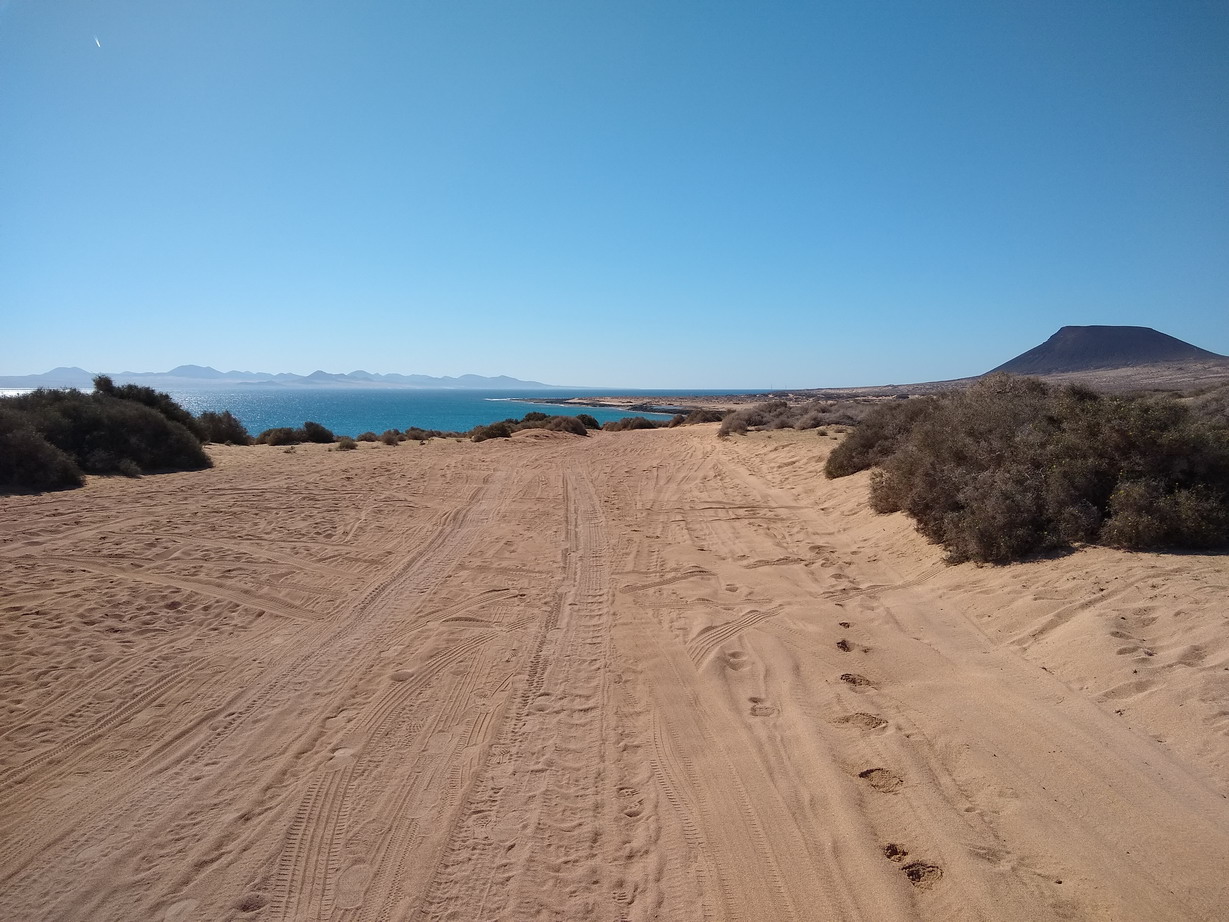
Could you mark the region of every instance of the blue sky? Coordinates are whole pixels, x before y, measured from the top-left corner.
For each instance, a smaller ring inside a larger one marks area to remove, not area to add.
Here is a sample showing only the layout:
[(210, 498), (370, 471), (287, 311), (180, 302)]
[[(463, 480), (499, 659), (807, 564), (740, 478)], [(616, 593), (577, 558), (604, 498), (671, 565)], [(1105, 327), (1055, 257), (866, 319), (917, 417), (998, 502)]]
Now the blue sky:
[(161, 370), (184, 362), (242, 369), (504, 374), (562, 384), (656, 387), (786, 387), (899, 383), (977, 374), (1039, 343), (1064, 324), (1139, 324), (1229, 354), (1229, 2), (868, 1), (864, 2), (419, 2), (0, 0), (0, 374), (34, 373), (64, 364), (95, 370)]

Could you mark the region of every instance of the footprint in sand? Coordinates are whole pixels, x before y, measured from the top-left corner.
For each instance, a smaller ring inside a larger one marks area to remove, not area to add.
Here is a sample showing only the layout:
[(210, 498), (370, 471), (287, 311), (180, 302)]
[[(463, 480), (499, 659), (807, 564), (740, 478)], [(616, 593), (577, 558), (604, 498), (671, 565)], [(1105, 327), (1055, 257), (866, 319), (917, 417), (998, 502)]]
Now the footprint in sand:
[(840, 680), (855, 687), (873, 687), (873, 683), (863, 675), (847, 673), (840, 676)]
[(837, 723), (856, 727), (866, 730), (878, 729), (887, 725), (887, 721), (878, 716), (864, 712), (858, 712), (837, 719)]
[(751, 703), (750, 714), (754, 717), (769, 717), (778, 713), (779, 709), (766, 703), (766, 699), (758, 696), (752, 696), (748, 699)]
[(852, 644), (846, 639), (843, 638), (836, 643), (836, 647), (842, 652), (849, 653), (852, 649)]
[(909, 852), (905, 847), (896, 843), (888, 843), (882, 848), (884, 856), (890, 860), (898, 863), (903, 862), (904, 858), (908, 856)]
[(883, 793), (896, 793), (903, 785), (903, 779), (886, 769), (876, 767), (859, 772), (858, 777), (868, 782), (874, 789)]
[(643, 805), (643, 801), (637, 789), (632, 787), (625, 786), (619, 788), (617, 792), (619, 796), (629, 803), (621, 811), (623, 815), (633, 819), (637, 818), (642, 815), (644, 809)]

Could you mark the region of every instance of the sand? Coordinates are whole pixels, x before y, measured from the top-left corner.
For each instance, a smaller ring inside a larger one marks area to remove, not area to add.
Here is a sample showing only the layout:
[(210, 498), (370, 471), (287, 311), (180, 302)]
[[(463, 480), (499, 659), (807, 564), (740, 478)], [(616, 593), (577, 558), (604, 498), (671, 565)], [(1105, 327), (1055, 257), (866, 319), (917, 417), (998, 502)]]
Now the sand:
[(82, 491), (0, 498), (0, 918), (16, 920), (964, 920), (1209, 920), (1229, 917), (1229, 557), (1090, 550), (1009, 567), (947, 566), (904, 517), (869, 513), (864, 475), (829, 483), (819, 472), (831, 439), (789, 431), (719, 441), (714, 426), (580, 436), (542, 433), (478, 444), (443, 441), (335, 453), (322, 446), (214, 448), (215, 470), (135, 479), (92, 479)]

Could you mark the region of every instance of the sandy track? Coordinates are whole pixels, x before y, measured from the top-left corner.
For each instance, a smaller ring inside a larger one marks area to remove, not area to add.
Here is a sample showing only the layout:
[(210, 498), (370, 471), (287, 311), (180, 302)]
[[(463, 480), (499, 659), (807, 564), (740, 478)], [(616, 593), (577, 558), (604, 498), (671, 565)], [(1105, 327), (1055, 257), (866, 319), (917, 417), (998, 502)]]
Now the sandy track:
[(529, 434), (504, 442), (363, 447), (361, 451), (216, 449), (216, 470), (131, 481), (98, 479), (72, 494), (0, 498), (0, 917), (25, 920), (558, 919), (1219, 919), (1229, 915), (1229, 558), (1124, 554), (1098, 549), (1008, 568), (947, 567), (901, 518), (870, 515), (862, 477), (829, 483), (818, 472), (830, 441), (792, 431), (719, 441), (710, 427), (578, 437)]

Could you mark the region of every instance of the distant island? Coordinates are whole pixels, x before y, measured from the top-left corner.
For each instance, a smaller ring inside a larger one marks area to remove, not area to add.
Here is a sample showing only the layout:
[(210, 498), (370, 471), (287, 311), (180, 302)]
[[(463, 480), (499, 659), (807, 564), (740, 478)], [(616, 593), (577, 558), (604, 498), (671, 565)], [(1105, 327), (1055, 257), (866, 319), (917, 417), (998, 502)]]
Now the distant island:
[[(330, 386), (512, 390), (553, 388), (559, 386), (518, 379), (503, 375), (491, 377), (473, 374), (440, 377), (418, 374), (379, 374), (358, 370), (347, 373), (333, 373), (317, 370), (308, 375), (242, 371), (220, 371), (211, 367), (187, 364), (178, 366), (166, 372), (104, 372), (118, 384), (130, 383), (178, 389), (244, 385), (287, 386)], [(0, 388), (90, 388), (97, 373), (77, 367), (59, 367), (42, 374), (11, 376), (0, 376)]]

